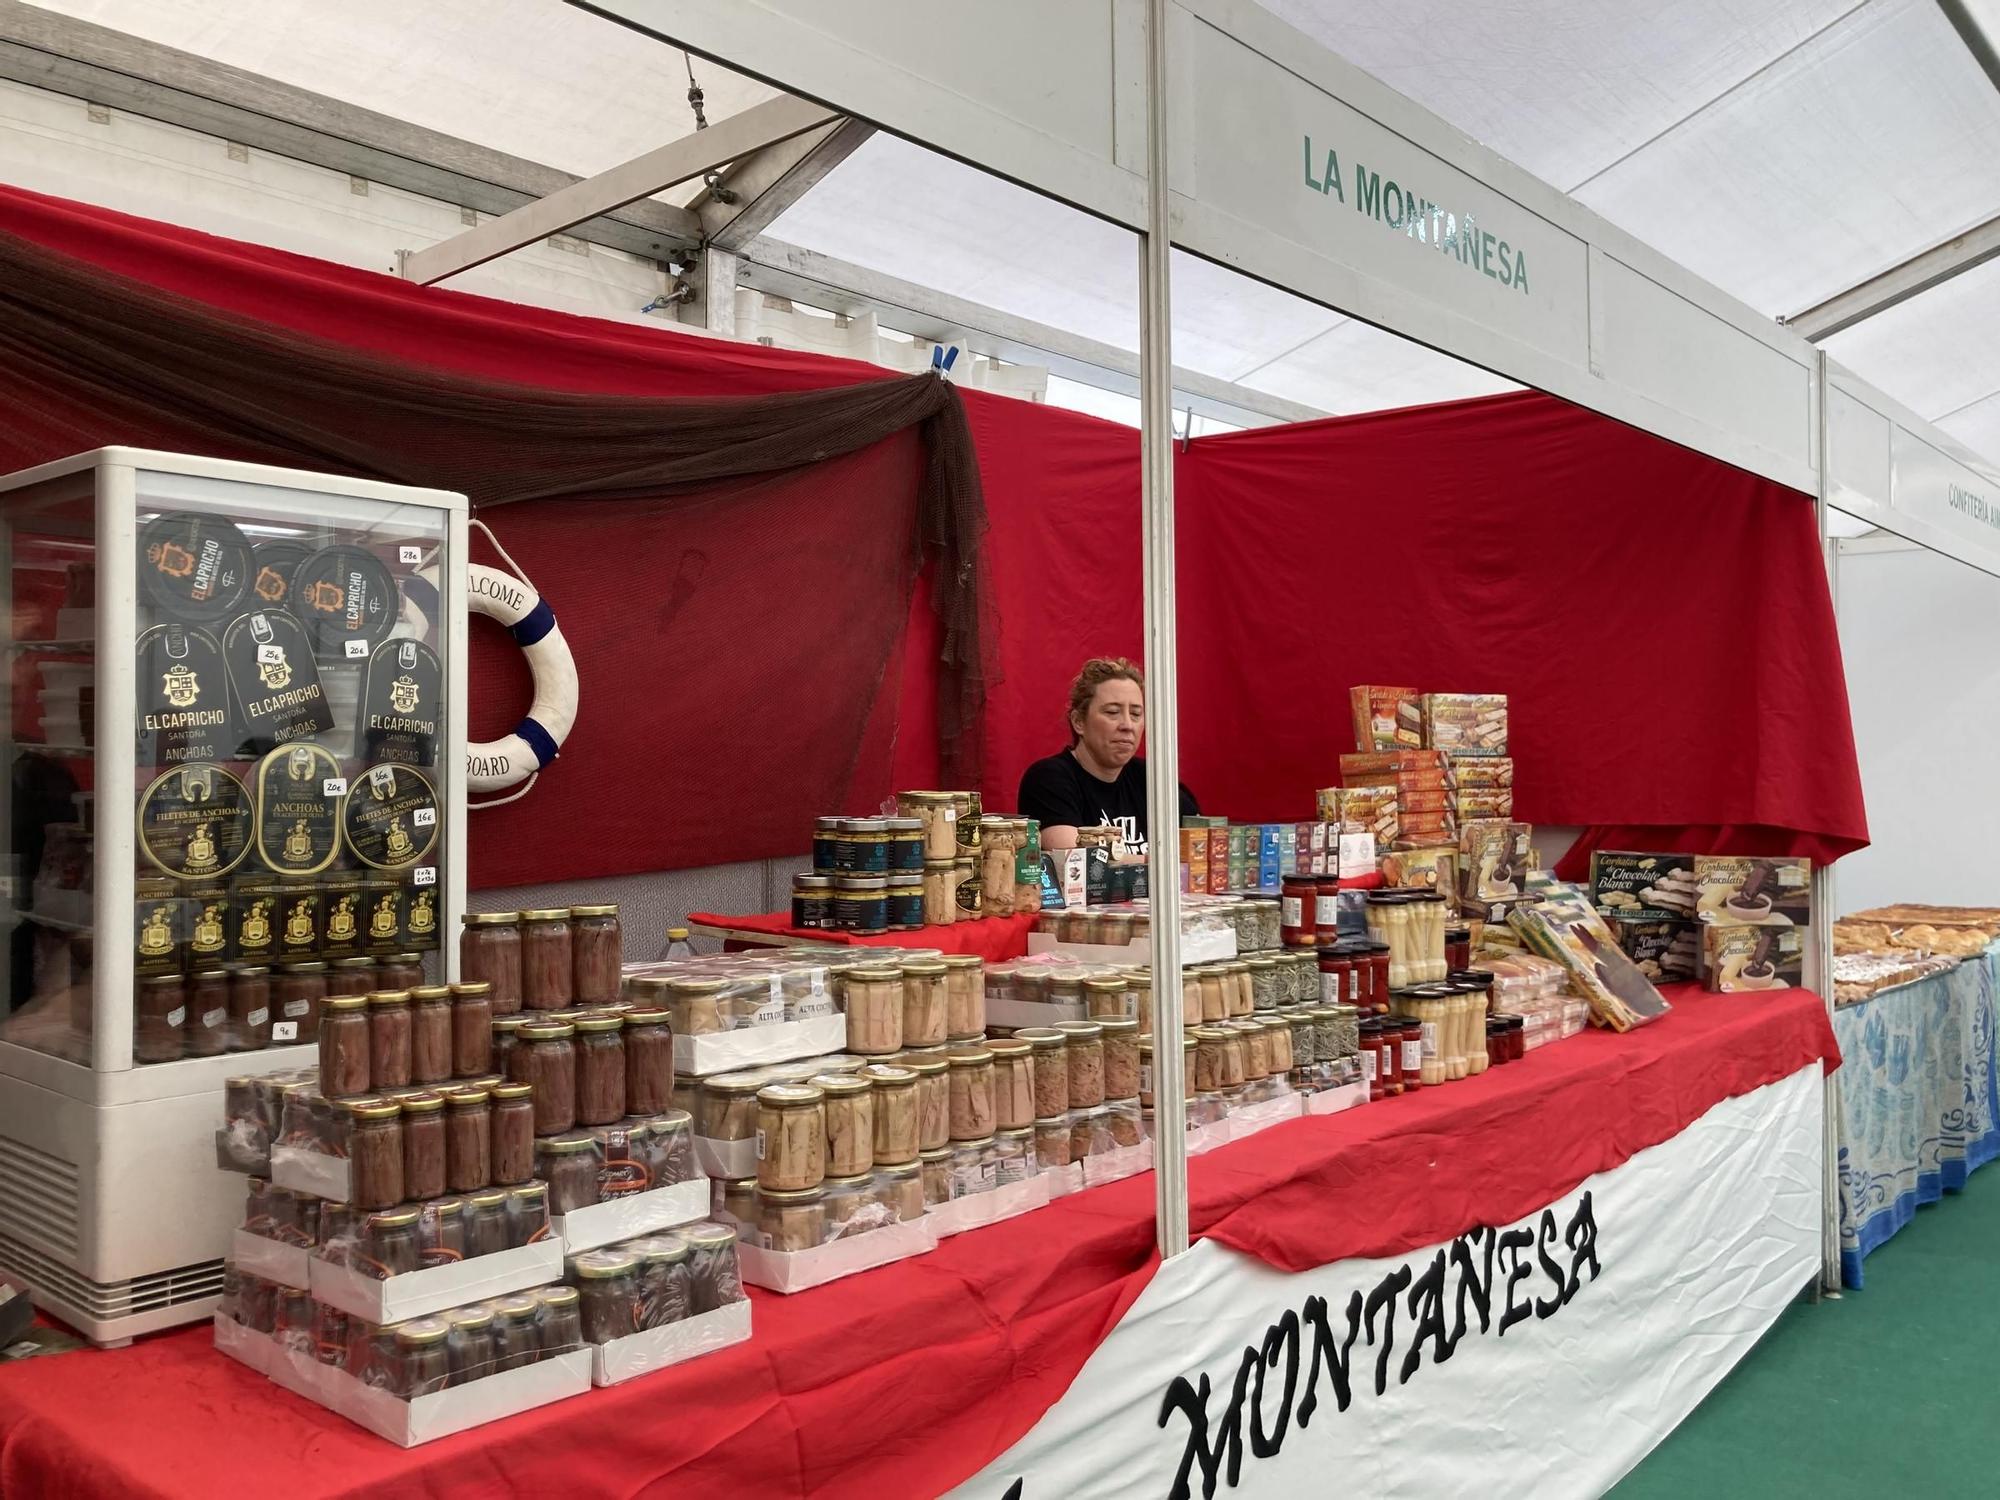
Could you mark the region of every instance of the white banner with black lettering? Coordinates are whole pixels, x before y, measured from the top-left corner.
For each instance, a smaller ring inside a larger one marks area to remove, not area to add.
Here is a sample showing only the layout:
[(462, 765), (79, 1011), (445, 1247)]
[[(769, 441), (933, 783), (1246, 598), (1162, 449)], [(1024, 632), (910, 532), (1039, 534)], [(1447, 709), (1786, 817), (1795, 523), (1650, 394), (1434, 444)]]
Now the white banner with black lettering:
[[(1528, 1220), (1387, 1260), (1344, 1260), (1295, 1276), (1206, 1241), (1167, 1263), (1036, 1428), (956, 1493), (981, 1500), (1211, 1496), (1223, 1490), (1291, 1497), (1309, 1494), (1556, 1499), (1599, 1496), (1681, 1421), (1819, 1272), (1822, 1180), (1821, 1068), (1816, 1064), (1750, 1094), (1724, 1101), (1675, 1137), (1584, 1183)], [(1423, 1192), (1422, 1181), (1375, 1181), (1371, 1192)]]

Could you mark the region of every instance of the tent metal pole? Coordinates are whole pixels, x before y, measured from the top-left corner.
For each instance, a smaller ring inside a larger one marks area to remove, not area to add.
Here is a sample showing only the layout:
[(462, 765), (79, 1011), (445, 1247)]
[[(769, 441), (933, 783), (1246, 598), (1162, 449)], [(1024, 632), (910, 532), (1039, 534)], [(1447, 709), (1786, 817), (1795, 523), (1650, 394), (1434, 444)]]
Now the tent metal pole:
[[(1840, 1109), (1840, 1074), (1822, 1076), (1823, 1121), (1822, 1267), (1819, 1290), (1837, 1295), (1841, 1287), (1840, 1186), (1838, 1160)], [(1817, 392), (1815, 433), (1818, 479), (1815, 507), (1817, 532), (1827, 574), (1830, 599), (1837, 626), (1839, 615), (1839, 550), (1830, 537), (1829, 408), (1831, 392), (1828, 379), (1827, 356), (1823, 350), (1816, 353), (1814, 376)], [(1812, 928), (1815, 983), (1823, 997), (1830, 1025), (1835, 1013), (1832, 928), (1836, 913), (1836, 871), (1830, 866), (1816, 862), (1813, 873), (1813, 904), (1818, 917)]]
[(1147, 673), (1148, 847), (1154, 1056), (1156, 1240), (1163, 1259), (1184, 1252), (1188, 1245), (1188, 1199), (1184, 1093), (1179, 860), (1179, 771), (1174, 523), (1169, 201), (1166, 150), (1168, 5), (1165, 0), (1147, 0), (1147, 226), (1140, 240), (1140, 377), (1144, 562), (1143, 587), (1145, 669)]

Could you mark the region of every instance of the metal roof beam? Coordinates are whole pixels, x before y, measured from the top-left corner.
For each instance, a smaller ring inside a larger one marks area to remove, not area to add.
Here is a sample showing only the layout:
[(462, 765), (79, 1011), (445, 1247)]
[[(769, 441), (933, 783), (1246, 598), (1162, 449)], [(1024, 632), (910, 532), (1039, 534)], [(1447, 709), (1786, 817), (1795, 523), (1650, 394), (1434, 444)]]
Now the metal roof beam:
[(780, 95), (713, 124), (422, 250), (403, 253), (398, 274), (420, 284), (432, 284), (705, 173), (838, 118), (837, 111), (788, 95)]
[[(848, 315), (873, 312), (880, 321), (903, 332), (944, 343), (956, 342), (972, 352), (1018, 364), (1041, 365), (1051, 373), (1105, 390), (1133, 396), (1138, 394), (1138, 358), (1136, 353), (766, 237), (758, 237), (739, 249), (738, 283), (759, 291)], [(1174, 406), (1236, 425), (1259, 426), (1324, 417), (1330, 413), (1178, 366), (1174, 371)]]
[(707, 241), (718, 250), (735, 251), (765, 230), (875, 132), (872, 124), (846, 119), (768, 147), (734, 163), (721, 177), (721, 186), (734, 200), (726, 203), (706, 188), (689, 205), (698, 217)]
[[(0, 78), (127, 112), (486, 214), (503, 214), (579, 181), (576, 176), (191, 54), (14, 0), (0, 0)], [(578, 238), (652, 260), (698, 245), (703, 234), (696, 215), (678, 206), (643, 200), (569, 229)]]
[(2000, 255), (2000, 217), (1995, 218), (1913, 257), (1784, 321), (1793, 331), (1816, 343), (1995, 258)]

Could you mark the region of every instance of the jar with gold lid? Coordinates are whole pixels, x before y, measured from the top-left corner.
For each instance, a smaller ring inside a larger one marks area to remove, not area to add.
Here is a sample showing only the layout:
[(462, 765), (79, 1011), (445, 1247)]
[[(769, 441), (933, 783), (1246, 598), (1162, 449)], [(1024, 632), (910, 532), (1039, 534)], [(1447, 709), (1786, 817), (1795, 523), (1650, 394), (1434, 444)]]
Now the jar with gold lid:
[(459, 973), (465, 983), (490, 983), (494, 1015), (515, 1015), (523, 1008), (520, 912), (480, 912), (463, 914), (459, 951)]
[(803, 1084), (773, 1084), (757, 1090), (757, 1149), (759, 1185), (766, 1191), (792, 1191), (819, 1186), (825, 1174), (827, 1128), (823, 1089)]
[(851, 1074), (816, 1074), (809, 1082), (824, 1095), (826, 1171), (831, 1176), (847, 1177), (870, 1172), (874, 1164), (874, 1086), (871, 1077)]
[(940, 960), (912, 959), (900, 965), (903, 1010), (902, 1045), (906, 1048), (944, 1045), (949, 1035), (949, 986), (947, 965)]
[(991, 1137), (996, 1127), (993, 1081), (994, 1054), (985, 1047), (954, 1048), (946, 1054), (948, 1090), (949, 1132), (951, 1140), (960, 1141)]
[(523, 1003), (526, 1009), (538, 1011), (562, 1010), (573, 1002), (574, 962), (569, 909), (563, 907), (521, 911), (520, 931)]

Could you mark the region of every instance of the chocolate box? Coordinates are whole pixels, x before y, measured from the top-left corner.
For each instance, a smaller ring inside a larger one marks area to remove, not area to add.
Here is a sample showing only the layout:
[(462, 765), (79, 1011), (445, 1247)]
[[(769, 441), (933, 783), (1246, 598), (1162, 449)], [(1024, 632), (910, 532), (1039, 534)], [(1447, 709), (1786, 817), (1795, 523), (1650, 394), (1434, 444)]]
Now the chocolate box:
[(1697, 856), (1693, 866), (1697, 889), (1696, 918), (1702, 922), (1720, 925), (1807, 926), (1811, 919), (1811, 864), (1804, 858), (1747, 856)]
[(1514, 760), (1505, 756), (1484, 756), (1454, 753), (1445, 755), (1445, 764), (1448, 777), (1459, 790), (1491, 790), (1512, 789), (1514, 782)]
[(1698, 896), (1693, 855), (1599, 850), (1591, 856), (1590, 888), (1593, 901), (1607, 916), (1644, 920), (1693, 920)]
[(1482, 820), (1464, 825), (1457, 840), (1461, 855), (1463, 894), (1476, 902), (1503, 902), (1521, 894), (1528, 871), (1532, 868), (1532, 825), (1500, 820)]
[(1359, 751), (1389, 751), (1404, 746), (1415, 748), (1422, 744), (1421, 697), (1414, 688), (1363, 685), (1351, 688), (1350, 695), (1356, 746)]
[(1423, 744), (1427, 749), (1461, 755), (1503, 757), (1508, 755), (1508, 712), (1506, 695), (1433, 693), (1423, 698)]
[(1688, 919), (1632, 919), (1612, 914), (1607, 920), (1619, 947), (1648, 979), (1656, 983), (1693, 980), (1700, 970), (1702, 927)]
[(1462, 820), (1511, 819), (1514, 811), (1514, 800), (1512, 790), (1472, 791), (1461, 788), (1457, 795), (1457, 814)]
[(1719, 993), (1743, 993), (1796, 987), (1802, 984), (1806, 933), (1803, 928), (1765, 925), (1711, 924), (1702, 927), (1704, 985), (1709, 991)]
[(1446, 768), (1443, 756), (1437, 752), (1415, 749), (1378, 753), (1359, 753), (1340, 756), (1341, 782), (1348, 786), (1378, 784), (1392, 780), (1401, 785), (1445, 785)]

